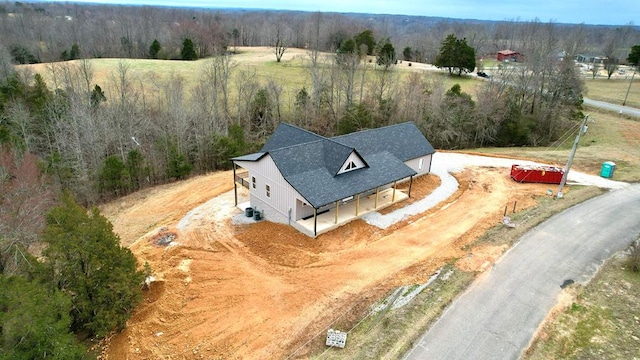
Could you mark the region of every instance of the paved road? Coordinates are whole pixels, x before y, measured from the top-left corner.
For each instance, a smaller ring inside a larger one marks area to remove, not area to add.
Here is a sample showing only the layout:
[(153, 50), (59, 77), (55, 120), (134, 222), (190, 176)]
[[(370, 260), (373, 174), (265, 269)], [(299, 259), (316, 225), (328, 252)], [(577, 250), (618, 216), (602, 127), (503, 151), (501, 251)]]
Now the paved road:
[(620, 113), (631, 116), (640, 117), (640, 109), (620, 105), (611, 103), (584, 98), (584, 104), (616, 112), (616, 113)]
[(420, 340), (417, 346), (406, 355), (405, 359), (475, 359), (517, 359), (533, 337), (535, 331), (555, 303), (561, 290), (560, 286), (567, 278), (585, 284), (605, 259), (626, 247), (640, 232), (640, 183), (612, 191), (567, 210), (553, 217), (526, 234), (493, 268), (475, 280), (471, 287), (448, 308), (443, 315)]

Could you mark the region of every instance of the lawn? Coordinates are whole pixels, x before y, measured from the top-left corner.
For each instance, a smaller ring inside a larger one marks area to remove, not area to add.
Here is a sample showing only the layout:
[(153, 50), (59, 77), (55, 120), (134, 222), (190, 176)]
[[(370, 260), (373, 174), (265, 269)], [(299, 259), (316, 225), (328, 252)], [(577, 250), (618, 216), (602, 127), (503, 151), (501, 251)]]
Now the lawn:
[(568, 291), (576, 297), (567, 307), (543, 327), (537, 340), (528, 351), (524, 359), (530, 360), (551, 359), (637, 359), (640, 353), (640, 273), (630, 271), (626, 257), (616, 256), (607, 262), (587, 286), (574, 285)]
[[(613, 180), (632, 182), (640, 181), (640, 131), (640, 121), (623, 117), (609, 112), (593, 110), (584, 112), (589, 115), (588, 130), (581, 138), (574, 160), (572, 168), (598, 176), (601, 169), (602, 163), (606, 161), (613, 161), (616, 165)], [(471, 150), (472, 152), (496, 154), (508, 157), (523, 158), (537, 160), (564, 167), (567, 161), (578, 130), (574, 128), (574, 131), (565, 135), (562, 141), (547, 147), (534, 147), (483, 148)]]
[[(210, 58), (193, 61), (138, 59), (111, 59), (92, 59), (88, 60), (93, 70), (93, 84), (98, 84), (108, 97), (116, 97), (115, 86), (118, 76), (118, 68), (123, 64), (127, 69), (127, 75), (135, 87), (142, 88), (146, 94), (158, 94), (165, 83), (172, 78), (182, 78), (187, 95), (202, 79), (205, 69), (211, 60)], [(230, 90), (234, 95), (238, 76), (242, 72), (249, 74), (249, 78), (265, 86), (272, 82), (282, 87), (281, 101), (291, 102), (302, 87), (311, 88), (310, 61), (309, 52), (303, 49), (287, 49), (281, 62), (276, 62), (272, 49), (261, 47), (256, 48), (240, 47), (237, 53), (231, 56), (231, 65)], [(436, 81), (441, 81), (447, 89), (458, 82), (463, 91), (473, 95), (476, 87), (483, 84), (475, 75), (459, 76), (450, 76), (444, 71), (433, 71), (434, 68), (422, 64), (403, 62), (392, 68), (400, 83), (412, 72), (421, 72), (427, 77)], [(20, 67), (42, 75), (49, 85), (54, 86), (49, 68), (52, 64), (19, 65)], [(373, 79), (375, 60), (365, 64), (367, 71), (365, 75), (368, 83)], [(54, 63), (52, 65), (78, 65), (79, 59), (74, 61)], [(331, 61), (331, 55), (321, 54), (326, 61)]]
[(607, 79), (603, 78), (591, 79), (585, 79), (586, 92), (585, 97), (595, 100), (603, 101), (620, 105), (624, 102), (626, 95), (627, 97), (625, 105), (632, 107), (640, 108), (640, 76), (637, 73), (632, 84), (630, 75), (625, 78)]

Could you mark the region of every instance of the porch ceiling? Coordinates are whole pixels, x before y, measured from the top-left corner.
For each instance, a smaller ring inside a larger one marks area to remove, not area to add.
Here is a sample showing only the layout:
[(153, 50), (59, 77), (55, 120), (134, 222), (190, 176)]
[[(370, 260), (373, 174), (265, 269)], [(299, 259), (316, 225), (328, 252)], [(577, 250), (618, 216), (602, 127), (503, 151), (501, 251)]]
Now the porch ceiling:
[[(336, 207), (334, 206), (328, 211), (318, 215), (317, 220), (316, 234), (318, 235), (336, 228), (358, 218), (367, 213), (380, 210), (393, 204), (407, 199), (408, 195), (404, 192), (398, 189), (388, 188), (378, 193), (377, 208), (376, 205), (376, 193), (366, 196), (361, 196), (359, 200), (359, 205), (357, 206), (358, 202), (355, 197), (352, 201), (345, 203), (340, 203), (337, 209), (338, 216), (336, 221)], [(314, 229), (314, 218), (312, 217), (305, 220), (298, 220), (297, 223), (308, 231), (313, 235)], [(356, 205), (358, 208), (358, 213), (356, 216)]]

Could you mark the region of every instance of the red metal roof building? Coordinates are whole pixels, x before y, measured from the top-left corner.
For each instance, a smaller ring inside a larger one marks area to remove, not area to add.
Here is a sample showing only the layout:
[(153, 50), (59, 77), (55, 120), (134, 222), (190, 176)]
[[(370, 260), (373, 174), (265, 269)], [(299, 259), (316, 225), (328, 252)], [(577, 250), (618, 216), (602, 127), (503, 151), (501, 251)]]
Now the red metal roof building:
[(503, 50), (498, 52), (497, 56), (497, 60), (500, 61), (518, 61), (524, 56), (520, 53), (509, 50)]

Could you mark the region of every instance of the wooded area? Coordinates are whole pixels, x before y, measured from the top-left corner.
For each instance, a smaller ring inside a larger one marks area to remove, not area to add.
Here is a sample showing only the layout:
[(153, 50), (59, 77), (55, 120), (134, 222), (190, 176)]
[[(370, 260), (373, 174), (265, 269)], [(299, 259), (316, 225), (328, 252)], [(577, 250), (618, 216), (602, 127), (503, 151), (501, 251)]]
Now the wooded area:
[[(638, 29), (632, 26), (612, 27), (531, 22), (489, 22), (402, 16), (262, 11), (219, 10), (16, 2), (0, 6), (0, 78), (2, 122), (0, 126), (3, 141), (46, 160), (46, 168), (65, 189), (70, 189), (83, 204), (91, 204), (155, 184), (229, 166), (228, 157), (253, 150), (283, 120), (325, 135), (329, 135), (413, 120), (437, 148), (455, 149), (491, 145), (548, 145), (579, 118), (582, 86), (570, 60), (580, 53), (606, 53), (622, 60), (640, 37)], [(403, 60), (440, 64), (438, 56), (452, 38), (464, 45), (464, 66), (456, 67), (456, 74), (483, 70), (483, 59), (507, 47), (526, 54), (523, 63), (493, 71), (497, 78), (471, 94), (447, 86), (437, 77), (394, 70), (401, 48)], [(304, 48), (308, 51), (302, 88), (291, 88), (286, 79), (274, 77), (258, 82), (254, 68), (238, 66), (233, 57), (236, 46), (270, 46), (278, 60), (288, 48)], [(122, 62), (110, 73), (108, 83), (96, 84), (94, 65), (86, 59), (102, 57), (177, 59), (191, 60), (205, 58), (196, 84), (174, 74), (160, 80), (133, 78), (128, 63)], [(13, 70), (11, 63), (50, 62), (45, 75)], [(108, 98), (103, 90), (106, 86), (113, 90)], [(375, 64), (366, 56), (376, 56)]]
[[(17, 2), (0, 4), (0, 270), (5, 275), (23, 275), (28, 283), (47, 282), (46, 290), (34, 288), (33, 302), (53, 295), (49, 313), (70, 313), (72, 317), (52, 316), (58, 326), (73, 331), (99, 336), (121, 327), (138, 299), (142, 277), (130, 253), (120, 247), (109, 226), (96, 211), (84, 215), (72, 198), (86, 207), (150, 186), (228, 167), (230, 157), (255, 151), (280, 122), (288, 122), (327, 136), (413, 120), (437, 149), (458, 149), (487, 146), (550, 145), (582, 118), (583, 84), (573, 62), (578, 53), (598, 53), (624, 61), (633, 45), (640, 43), (640, 31), (634, 26), (612, 27), (531, 22), (486, 22), (401, 16), (259, 11), (233, 11)], [(291, 82), (274, 76), (260, 82), (255, 67), (241, 66), (233, 60), (239, 46), (267, 46), (273, 49), (273, 66), (286, 67), (280, 60), (288, 48), (306, 49), (303, 86), (292, 88)], [(482, 59), (508, 47), (524, 54), (524, 60), (515, 66), (496, 66), (491, 80), (485, 81), (472, 93), (466, 93), (460, 85), (447, 86), (443, 76), (396, 69), (401, 53), (403, 61), (428, 62), (451, 70), (461, 81), (465, 72), (482, 71)], [(160, 79), (133, 78), (129, 64), (123, 60), (110, 72), (107, 83), (98, 84), (92, 59), (105, 58), (200, 60), (200, 72), (195, 83), (173, 73)], [(120, 259), (119, 267), (126, 275), (114, 281), (107, 275), (86, 267), (95, 254)], [(440, 63), (449, 43), (463, 45), (464, 64)], [(24, 320), (13, 305), (21, 299), (0, 295), (0, 313)], [(34, 73), (15, 64), (47, 62), (45, 74)], [(41, 241), (49, 244), (43, 265), (33, 258)], [(74, 238), (75, 231), (84, 231), (75, 247), (66, 247), (59, 238)], [(88, 235), (97, 239), (96, 248), (86, 248), (80, 241)], [(29, 287), (1, 278), (7, 288)], [(113, 311), (112, 293), (124, 301)], [(102, 293), (94, 290), (107, 283), (115, 283)], [(78, 356), (70, 346), (64, 358)], [(4, 339), (0, 345), (15, 344), (16, 339)], [(52, 209), (63, 192), (61, 206)], [(92, 224), (87, 228), (75, 229), (78, 224)], [(91, 284), (76, 276), (83, 273)]]

